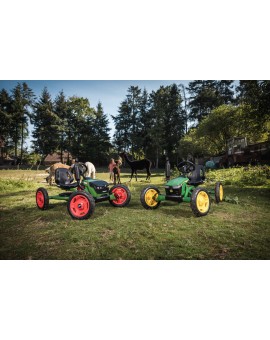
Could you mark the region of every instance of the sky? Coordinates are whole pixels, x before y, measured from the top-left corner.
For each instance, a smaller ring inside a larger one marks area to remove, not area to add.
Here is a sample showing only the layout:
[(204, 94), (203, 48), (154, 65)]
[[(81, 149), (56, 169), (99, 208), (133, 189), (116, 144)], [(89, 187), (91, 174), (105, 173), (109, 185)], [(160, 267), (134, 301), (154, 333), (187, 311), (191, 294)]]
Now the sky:
[[(162, 85), (166, 86), (174, 83), (188, 85), (189, 81), (185, 80), (108, 80), (50, 80), (0, 80), (0, 90), (3, 88), (10, 92), (17, 84), (19, 82), (26, 82), (34, 92), (38, 97), (46, 86), (53, 99), (57, 96), (61, 89), (67, 97), (75, 95), (81, 97), (85, 97), (89, 99), (91, 107), (96, 107), (99, 101), (101, 102), (105, 113), (108, 117), (110, 122), (109, 126), (111, 130), (110, 134), (112, 138), (114, 131), (114, 126), (110, 115), (118, 115), (118, 108), (120, 104), (125, 98), (127, 93), (127, 89), (131, 86), (138, 86), (142, 89), (146, 88), (149, 93), (158, 89)], [(27, 146), (30, 146), (30, 141), (31, 137), (29, 137), (26, 142)], [(33, 128), (29, 125), (30, 135)]]

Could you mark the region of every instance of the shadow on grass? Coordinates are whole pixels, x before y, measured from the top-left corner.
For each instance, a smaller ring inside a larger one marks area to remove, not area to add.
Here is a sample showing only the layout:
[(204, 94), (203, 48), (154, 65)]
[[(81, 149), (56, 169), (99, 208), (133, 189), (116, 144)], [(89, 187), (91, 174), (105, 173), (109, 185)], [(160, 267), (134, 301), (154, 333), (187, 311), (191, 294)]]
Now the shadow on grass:
[(5, 193), (0, 193), (0, 198), (6, 198), (10, 197), (23, 196), (31, 194), (31, 192), (26, 190), (22, 191), (11, 192)]

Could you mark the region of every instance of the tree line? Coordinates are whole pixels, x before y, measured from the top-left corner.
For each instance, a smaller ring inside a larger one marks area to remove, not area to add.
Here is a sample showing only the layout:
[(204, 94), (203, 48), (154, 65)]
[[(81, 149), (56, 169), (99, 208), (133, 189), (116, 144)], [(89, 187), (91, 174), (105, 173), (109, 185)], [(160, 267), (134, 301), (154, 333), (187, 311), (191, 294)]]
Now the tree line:
[(65, 149), (83, 161), (90, 160), (99, 165), (105, 165), (111, 155), (124, 151), (128, 152), (135, 158), (148, 157), (156, 167), (163, 165), (167, 155), (173, 163), (183, 158), (187, 158), (189, 154), (195, 157), (217, 155), (226, 151), (228, 138), (240, 136), (247, 137), (251, 143), (268, 139), (270, 126), (270, 81), (248, 80), (238, 82), (230, 80), (197, 80), (189, 82), (186, 87), (182, 84), (174, 84), (167, 86), (160, 86), (158, 90), (148, 93), (146, 89), (141, 89), (137, 86), (130, 86), (125, 97), (119, 104), (118, 112), (112, 116), (115, 128), (112, 142), (110, 138), (109, 120), (100, 102), (95, 108), (91, 107), (88, 98), (74, 96), (67, 98), (61, 90), (54, 100), (46, 87), (38, 98), (26, 83), (18, 83), (10, 94), (3, 88), (0, 93), (0, 114), (1, 120), (0, 135), (5, 140), (7, 149), (14, 150), (14, 155), (21, 158), (26, 157), (24, 142), (29, 133), (29, 121), (33, 125), (32, 142), (33, 152), (43, 160), (47, 155), (57, 151), (62, 155)]
[(91, 107), (88, 98), (73, 96), (67, 98), (62, 90), (53, 100), (46, 86), (42, 92), (38, 99), (26, 83), (18, 83), (16, 87), (12, 90), (10, 95), (4, 88), (0, 93), (0, 106), (1, 122), (0, 135), (5, 141), (5, 148), (10, 152), (13, 150), (14, 157), (22, 159), (27, 156), (24, 147), (24, 141), (29, 133), (29, 122), (33, 125), (32, 140), (32, 145), (33, 153), (40, 157), (41, 163), (45, 159), (47, 155), (58, 151), (63, 162), (63, 152), (67, 149), (71, 158), (71, 154), (83, 161), (90, 159), (98, 165), (106, 163), (111, 147), (109, 131), (109, 120), (103, 109), (102, 104), (99, 102), (96, 108)]
[(115, 125), (114, 143), (120, 151), (122, 149), (129, 150), (134, 157), (146, 156), (155, 162), (156, 166), (164, 163), (166, 155), (175, 164), (180, 158), (186, 158), (190, 155), (198, 157), (221, 154), (226, 150), (228, 138), (246, 135), (252, 143), (269, 137), (270, 97), (270, 81), (241, 81), (237, 82), (230, 80), (196, 80), (190, 82), (186, 88), (181, 84), (174, 84), (167, 86), (162, 86), (156, 91), (150, 93), (132, 85), (128, 90), (126, 97), (119, 106), (118, 115), (113, 117)]

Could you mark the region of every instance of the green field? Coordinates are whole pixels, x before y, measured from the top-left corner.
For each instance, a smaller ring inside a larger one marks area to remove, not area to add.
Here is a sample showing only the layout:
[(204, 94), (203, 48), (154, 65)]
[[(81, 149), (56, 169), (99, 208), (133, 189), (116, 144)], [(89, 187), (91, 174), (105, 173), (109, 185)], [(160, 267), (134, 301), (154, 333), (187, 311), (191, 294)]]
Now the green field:
[[(132, 193), (131, 204), (126, 208), (114, 208), (107, 202), (98, 203), (93, 216), (87, 221), (72, 220), (63, 201), (51, 201), (49, 209), (45, 211), (37, 210), (35, 202), (35, 190), (42, 185), (52, 193), (58, 193), (59, 189), (47, 185), (44, 180), (46, 175), (44, 171), (24, 170), (0, 170), (0, 259), (7, 259), (270, 259), (270, 186), (268, 174), (264, 171), (251, 169), (245, 172), (241, 169), (214, 171), (208, 174), (212, 182), (220, 178), (224, 184), (225, 195), (229, 200), (218, 205), (212, 202), (210, 213), (206, 217), (196, 218), (191, 211), (189, 204), (184, 203), (164, 202), (158, 210), (148, 211), (142, 207), (139, 199), (142, 188), (148, 184), (144, 180), (145, 176), (141, 173), (138, 182), (127, 183)], [(165, 177), (160, 173), (153, 173), (151, 184), (162, 186)], [(108, 173), (101, 171), (97, 173), (97, 178), (108, 180)], [(123, 183), (128, 181), (128, 172), (121, 174)], [(208, 187), (213, 187), (213, 183), (206, 183)]]

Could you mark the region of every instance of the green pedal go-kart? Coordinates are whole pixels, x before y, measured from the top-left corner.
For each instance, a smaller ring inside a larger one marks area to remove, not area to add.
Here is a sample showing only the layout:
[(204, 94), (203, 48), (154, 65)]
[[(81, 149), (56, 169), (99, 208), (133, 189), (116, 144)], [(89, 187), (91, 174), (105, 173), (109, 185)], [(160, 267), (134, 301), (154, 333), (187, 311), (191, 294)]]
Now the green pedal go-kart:
[(57, 195), (49, 196), (47, 190), (44, 188), (38, 188), (36, 192), (36, 203), (38, 208), (42, 210), (48, 209), (49, 205), (49, 200), (53, 199), (58, 200), (63, 200), (67, 201), (67, 209), (72, 218), (81, 220), (89, 218), (93, 213), (95, 208), (95, 204), (99, 202), (108, 200), (113, 207), (124, 207), (129, 204), (131, 197), (130, 189), (123, 185), (116, 185), (109, 189), (109, 185), (106, 181), (93, 179), (88, 177), (83, 177), (87, 169), (83, 163), (75, 163), (73, 168), (70, 170), (62, 168), (55, 169), (55, 181), (58, 187), (66, 191)]
[(207, 215), (210, 209), (211, 202), (210, 197), (214, 199), (216, 203), (220, 203), (223, 199), (224, 195), (222, 183), (217, 182), (214, 190), (209, 190), (198, 186), (204, 182), (205, 178), (205, 174), (204, 167), (193, 163), (189, 161), (185, 161), (178, 164), (176, 168), (180, 171), (180, 176), (174, 179), (167, 181), (165, 185), (165, 194), (161, 194), (158, 188), (154, 186), (149, 186), (143, 189), (140, 197), (141, 203), (145, 209), (157, 209), (162, 201), (174, 201), (179, 203), (184, 202), (189, 202), (194, 215), (198, 217)]

